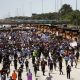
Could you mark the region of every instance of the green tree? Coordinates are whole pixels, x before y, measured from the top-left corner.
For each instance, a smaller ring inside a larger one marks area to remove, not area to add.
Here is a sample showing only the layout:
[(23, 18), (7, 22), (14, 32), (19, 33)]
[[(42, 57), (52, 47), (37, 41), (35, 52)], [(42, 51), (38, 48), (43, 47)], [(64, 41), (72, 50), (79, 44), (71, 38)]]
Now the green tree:
[(70, 16), (69, 14), (70, 18), (69, 18), (71, 22), (71, 24), (77, 25), (80, 25), (80, 11), (76, 10), (78, 11), (75, 11), (71, 12)]
[(60, 10), (59, 11), (60, 17), (63, 19), (67, 18), (67, 16), (68, 18), (70, 14), (73, 10), (71, 6), (67, 4), (64, 4)]

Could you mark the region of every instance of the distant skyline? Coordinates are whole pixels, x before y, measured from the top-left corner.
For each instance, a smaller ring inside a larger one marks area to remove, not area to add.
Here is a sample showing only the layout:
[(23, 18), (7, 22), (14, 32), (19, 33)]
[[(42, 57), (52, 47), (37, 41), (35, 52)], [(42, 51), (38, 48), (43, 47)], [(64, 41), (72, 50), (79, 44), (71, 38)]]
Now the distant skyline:
[[(58, 11), (61, 7), (61, 5), (66, 4), (70, 4), (73, 9), (75, 10), (76, 8), (76, 0), (5, 0), (0, 0), (0, 18), (3, 18), (17, 16), (31, 16), (32, 13), (36, 13), (39, 14), (43, 12), (44, 13), (53, 12)], [(77, 9), (79, 9), (80, 11), (80, 0), (77, 0)], [(43, 10), (42, 7), (42, 1), (43, 1)], [(56, 7), (55, 5), (55, 1), (56, 1)], [(60, 2), (62, 1), (62, 3)]]

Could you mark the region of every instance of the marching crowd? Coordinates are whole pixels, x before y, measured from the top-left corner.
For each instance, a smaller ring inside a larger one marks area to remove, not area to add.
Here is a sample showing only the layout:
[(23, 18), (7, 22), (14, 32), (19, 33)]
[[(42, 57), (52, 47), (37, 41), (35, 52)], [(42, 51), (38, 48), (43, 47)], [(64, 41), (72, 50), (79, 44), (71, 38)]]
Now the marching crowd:
[[(78, 41), (75, 37), (74, 41), (73, 39), (68, 39), (64, 38), (61, 36), (54, 34), (52, 34), (48, 32), (43, 32), (36, 30), (38, 29), (33, 28), (32, 29), (28, 29), (25, 31), (17, 31), (9, 32), (9, 31), (7, 32), (3, 31), (5, 32), (0, 32), (0, 64), (2, 64), (3, 65), (1, 71), (0, 69), (1, 80), (6, 80), (8, 76), (9, 78), (9, 80), (22, 80), (23, 69), (25, 65), (27, 75), (27, 79), (24, 80), (32, 80), (32, 74), (30, 69), (29, 68), (29, 60), (27, 59), (31, 59), (32, 61), (33, 66), (35, 75), (36, 77), (38, 70), (39, 72), (41, 68), (41, 70), (43, 75), (45, 76), (45, 69), (47, 65), (49, 68), (49, 77), (52, 73), (54, 68), (54, 70), (56, 70), (57, 64), (58, 62), (59, 70), (59, 74), (62, 75), (64, 74), (63, 69), (63, 58), (65, 61), (67, 77), (69, 80), (70, 78), (71, 67), (73, 67), (73, 62), (75, 62), (75, 68), (76, 68), (78, 63), (79, 57), (79, 49), (80, 45), (78, 45)], [(14, 70), (12, 74), (13, 75), (9, 75), (10, 73), (10, 69), (11, 65), (14, 65)], [(74, 44), (71, 42), (76, 42), (77, 45), (72, 46), (71, 44)], [(20, 65), (18, 69), (18, 64)], [(51, 80), (49, 79), (47, 78), (47, 80)], [(37, 78), (36, 80), (38, 80)]]

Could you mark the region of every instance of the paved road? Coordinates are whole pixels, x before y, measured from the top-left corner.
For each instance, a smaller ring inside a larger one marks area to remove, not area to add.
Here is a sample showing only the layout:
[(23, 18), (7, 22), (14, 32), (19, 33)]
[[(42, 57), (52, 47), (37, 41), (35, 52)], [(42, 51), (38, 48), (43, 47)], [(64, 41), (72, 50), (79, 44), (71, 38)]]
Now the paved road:
[[(66, 69), (64, 59), (63, 62), (63, 75), (61, 75), (60, 76), (58, 67), (57, 65), (57, 70), (55, 71), (54, 69), (51, 75), (52, 79), (50, 80), (68, 80), (70, 79), (67, 79), (66, 74)], [(38, 80), (46, 80), (46, 77), (48, 77), (49, 70), (47, 65), (46, 68), (45, 76), (42, 75), (41, 68), (40, 71), (37, 72), (37, 77), (35, 77), (35, 76), (32, 64), (31, 59), (29, 59), (29, 67), (31, 70), (33, 76), (33, 80), (37, 80), (35, 79), (38, 78)], [(71, 79), (69, 80), (76, 80), (80, 80), (80, 60), (79, 60), (77, 68), (75, 68), (75, 66), (71, 69)], [(23, 71), (24, 71), (22, 74), (22, 80), (27, 80), (27, 74), (26, 76), (27, 73), (25, 69), (25, 66)], [(14, 67), (12, 64), (11, 69), (10, 76), (12, 72), (13, 72), (14, 68)], [(2, 68), (2, 64), (0, 64), (0, 70)], [(10, 79), (5, 79), (8, 80)], [(73, 64), (75, 65), (75, 63)], [(18, 66), (19, 68), (19, 65)], [(0, 80), (1, 80), (1, 79), (0, 78)]]

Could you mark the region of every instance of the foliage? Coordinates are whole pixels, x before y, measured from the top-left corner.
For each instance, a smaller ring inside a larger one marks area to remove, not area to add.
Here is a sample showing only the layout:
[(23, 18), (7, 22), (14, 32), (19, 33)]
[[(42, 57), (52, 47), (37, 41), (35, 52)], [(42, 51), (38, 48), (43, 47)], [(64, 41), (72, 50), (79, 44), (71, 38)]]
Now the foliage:
[(32, 17), (30, 18), (35, 19), (41, 19), (39, 20), (43, 19), (44, 21), (44, 19), (48, 20), (49, 18), (49, 20), (58, 19), (58, 17), (59, 17), (57, 12), (53, 12), (55, 13), (50, 13), (38, 14), (32, 15)]
[(44, 20), (49, 20), (47, 19), (52, 20), (68, 20), (72, 23), (70, 24), (79, 25), (80, 25), (80, 11), (78, 10), (73, 10), (71, 6), (67, 4), (64, 4), (60, 10), (59, 11), (59, 12), (46, 13), (40, 14), (34, 14), (30, 17), (21, 16), (11, 17), (8, 19), (18, 19), (27, 20), (34, 19), (32, 20), (36, 19), (39, 20), (43, 19)]

